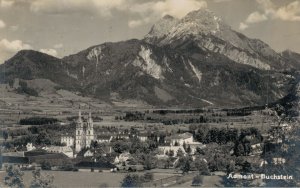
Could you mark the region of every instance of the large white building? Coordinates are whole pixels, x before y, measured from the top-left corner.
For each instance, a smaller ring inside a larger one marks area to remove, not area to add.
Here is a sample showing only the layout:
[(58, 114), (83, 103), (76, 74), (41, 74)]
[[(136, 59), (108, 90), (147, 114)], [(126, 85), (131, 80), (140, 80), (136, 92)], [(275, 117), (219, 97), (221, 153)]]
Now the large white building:
[(75, 140), (73, 137), (69, 136), (62, 136), (61, 139), (61, 143), (65, 143), (67, 147), (68, 146), (74, 146), (75, 144), (75, 151), (76, 153), (80, 152), (83, 148), (87, 148), (90, 147), (92, 141), (95, 140), (94, 135), (94, 133), (93, 122), (92, 117), (90, 112), (89, 115), (87, 122), (84, 122), (81, 115), (81, 111), (79, 111), (79, 115), (76, 123)]
[(74, 146), (74, 138), (72, 136), (64, 135), (66, 136), (62, 136), (61, 139), (61, 143), (67, 144), (65, 145), (71, 147)]
[(179, 146), (183, 146), (185, 142), (185, 144), (190, 144), (194, 142), (193, 135), (190, 133), (187, 132), (182, 134), (172, 136), (171, 139), (171, 145), (174, 146), (177, 144)]

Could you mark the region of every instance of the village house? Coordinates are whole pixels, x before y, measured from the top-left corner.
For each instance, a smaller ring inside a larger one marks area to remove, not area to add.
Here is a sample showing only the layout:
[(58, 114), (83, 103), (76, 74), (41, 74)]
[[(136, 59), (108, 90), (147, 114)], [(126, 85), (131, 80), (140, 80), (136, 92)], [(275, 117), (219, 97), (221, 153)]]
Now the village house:
[(26, 147), (27, 151), (30, 151), (36, 149), (35, 145), (34, 147), (32, 143), (27, 143)]
[(272, 158), (272, 160), (273, 164), (278, 165), (285, 164), (286, 163), (286, 159), (281, 157), (274, 157), (276, 158)]
[(114, 164), (117, 164), (122, 163), (132, 158), (131, 154), (128, 152), (127, 152), (120, 154), (120, 155), (115, 157)]
[(29, 164), (29, 161), (27, 157), (11, 156), (1, 156), (0, 159), (0, 164), (2, 164), (2, 170), (5, 170), (6, 167), (11, 165), (14, 166), (18, 166), (20, 168), (27, 168)]
[(87, 150), (83, 155), (85, 157), (91, 157), (95, 154), (90, 150)]
[(186, 154), (186, 153), (183, 147), (184, 146), (176, 146), (170, 145), (172, 146), (159, 146), (158, 149), (160, 154), (158, 154), (158, 156), (161, 155), (170, 155), (171, 152), (173, 155), (173, 157), (177, 157), (178, 151), (181, 150), (185, 156)]
[(118, 139), (116, 140), (121, 139), (128, 140), (130, 137), (130, 133), (120, 132), (119, 133), (113, 134), (111, 135), (113, 139)]
[(39, 165), (40, 165), (45, 162), (49, 163), (52, 169), (53, 168), (63, 166), (68, 162), (72, 161), (71, 160), (69, 157), (62, 153), (50, 153), (44, 149), (39, 149), (41, 148), (26, 152), (25, 153), (25, 157), (27, 157), (29, 161), (30, 164), (35, 163)]
[(136, 160), (133, 159), (130, 159), (126, 160), (127, 161), (121, 163), (120, 165), (120, 163), (116, 165), (118, 170), (134, 171), (142, 171), (144, 170), (144, 166), (142, 164), (138, 164)]
[(97, 142), (100, 143), (107, 143), (111, 142), (111, 141), (113, 138), (113, 136), (109, 135), (97, 135)]
[(269, 164), (268, 163), (266, 160), (261, 160), (260, 165), (258, 166), (262, 167)]
[(188, 144), (193, 143), (194, 139), (193, 140), (193, 135), (190, 133), (187, 132), (182, 134), (176, 135), (171, 136), (171, 144), (172, 146), (179, 145), (177, 146), (182, 146), (185, 144), (183, 143)]
[(251, 154), (253, 155), (262, 154), (263, 150), (263, 144), (261, 143), (255, 143), (257, 144), (252, 144), (251, 147)]
[(24, 151), (19, 151), (15, 152), (9, 152), (1, 153), (1, 156), (5, 156), (20, 157), (24, 157), (25, 155), (24, 156)]
[(69, 146), (50, 146), (49, 147), (45, 147), (41, 148), (43, 149), (50, 153), (60, 153), (64, 154), (70, 158), (73, 158), (74, 157), (74, 153), (71, 147)]
[(146, 133), (139, 133), (137, 136), (140, 141), (143, 142), (147, 141), (148, 139), (148, 134)]

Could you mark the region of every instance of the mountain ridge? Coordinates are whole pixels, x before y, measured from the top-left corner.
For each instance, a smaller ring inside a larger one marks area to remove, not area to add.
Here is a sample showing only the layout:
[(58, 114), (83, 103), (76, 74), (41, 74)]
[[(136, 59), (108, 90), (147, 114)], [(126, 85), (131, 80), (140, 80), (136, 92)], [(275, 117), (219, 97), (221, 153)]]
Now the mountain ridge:
[[(22, 51), (18, 53), (4, 64), (0, 66), (0, 78), (5, 84), (17, 78), (25, 80), (47, 79), (57, 84), (62, 88), (107, 101), (134, 99), (155, 106), (229, 106), (265, 105), (266, 101), (274, 102), (288, 95), (292, 87), (295, 76), (291, 69), (295, 66), (295, 62), (285, 55), (278, 54), (262, 41), (248, 38), (244, 35), (233, 30), (213, 13), (201, 10), (192, 12), (180, 20), (167, 15), (158, 21), (142, 40), (134, 39), (118, 42), (109, 42), (98, 45), (92, 46), (75, 54), (68, 55), (60, 59), (34, 51)], [(183, 27), (186, 22), (193, 22), (196, 29), (186, 35), (185, 28), (179, 32), (175, 29)], [(229, 43), (225, 37), (228, 33), (236, 38), (235, 44)], [(267, 58), (282, 63), (273, 64), (267, 61)], [(177, 33), (183, 34), (177, 38)]]
[(147, 34), (144, 39), (147, 42), (161, 46), (175, 44), (182, 41), (191, 40), (195, 41), (198, 47), (202, 50), (207, 50), (225, 55), (225, 56), (238, 63), (250, 65), (257, 68), (266, 70), (273, 69), (287, 69), (291, 68), (290, 65), (286, 64), (279, 54), (270, 48), (270, 46), (260, 40), (247, 38), (246, 36), (231, 29), (231, 27), (222, 21), (222, 19), (217, 16), (212, 12), (206, 9), (201, 9), (199, 10), (190, 12), (176, 23), (172, 28), (162, 35), (158, 36), (154, 36), (150, 34)]

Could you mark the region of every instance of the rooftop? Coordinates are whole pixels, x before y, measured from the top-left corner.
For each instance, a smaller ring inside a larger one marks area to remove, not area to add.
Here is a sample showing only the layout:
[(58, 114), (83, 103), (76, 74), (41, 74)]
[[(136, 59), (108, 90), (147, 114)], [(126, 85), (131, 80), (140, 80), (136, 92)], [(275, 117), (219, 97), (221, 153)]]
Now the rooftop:
[(94, 168), (99, 169), (110, 169), (115, 168), (117, 167), (109, 162), (101, 162), (103, 161), (95, 162), (86, 161), (82, 161), (76, 164), (75, 165), (76, 168), (92, 168), (96, 169)]

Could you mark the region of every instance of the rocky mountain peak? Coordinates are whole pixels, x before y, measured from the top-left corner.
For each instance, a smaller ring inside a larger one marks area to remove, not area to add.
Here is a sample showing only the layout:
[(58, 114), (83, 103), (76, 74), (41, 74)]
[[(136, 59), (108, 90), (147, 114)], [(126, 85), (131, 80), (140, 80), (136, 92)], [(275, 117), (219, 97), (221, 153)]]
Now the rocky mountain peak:
[(174, 37), (177, 36), (177, 37), (185, 35), (190, 35), (190, 34), (194, 35), (203, 34), (207, 35), (208, 34), (212, 34), (214, 35), (220, 32), (222, 27), (226, 24), (222, 24), (222, 20), (211, 11), (207, 9), (198, 9), (200, 10), (189, 12), (186, 16), (182, 18), (178, 24), (170, 30), (170, 37)]
[(231, 30), (229, 26), (224, 23), (220, 17), (219, 17), (213, 12), (207, 9), (198, 9), (200, 10), (193, 11), (189, 13), (181, 19), (178, 19), (171, 16), (167, 15), (162, 18), (156, 23), (153, 26), (150, 31), (145, 37), (146, 41), (155, 43), (159, 42), (162, 44), (167, 44), (174, 40), (180, 39), (190, 35), (194, 36), (203, 35), (215, 35), (221, 38), (220, 36), (227, 35)]
[(179, 21), (178, 19), (173, 17), (169, 15), (166, 15), (157, 22), (153, 25), (150, 31), (145, 37), (146, 38), (159, 38), (163, 37), (168, 34), (168, 33), (172, 28), (176, 26)]
[(180, 47), (182, 44), (193, 43), (197, 47), (193, 47), (195, 53), (196, 48), (199, 49), (199, 53), (207, 51), (224, 55), (236, 63), (249, 65), (260, 69), (267, 70), (275, 68), (276, 69), (284, 69), (289, 68), (285, 63), (283, 58), (265, 43), (259, 40), (249, 38), (239, 32), (235, 31), (213, 12), (207, 9), (201, 9), (190, 12), (186, 16), (179, 20), (168, 16), (168, 17), (163, 18), (155, 24), (149, 34), (145, 37), (145, 41), (159, 46), (170, 46), (174, 48)]

